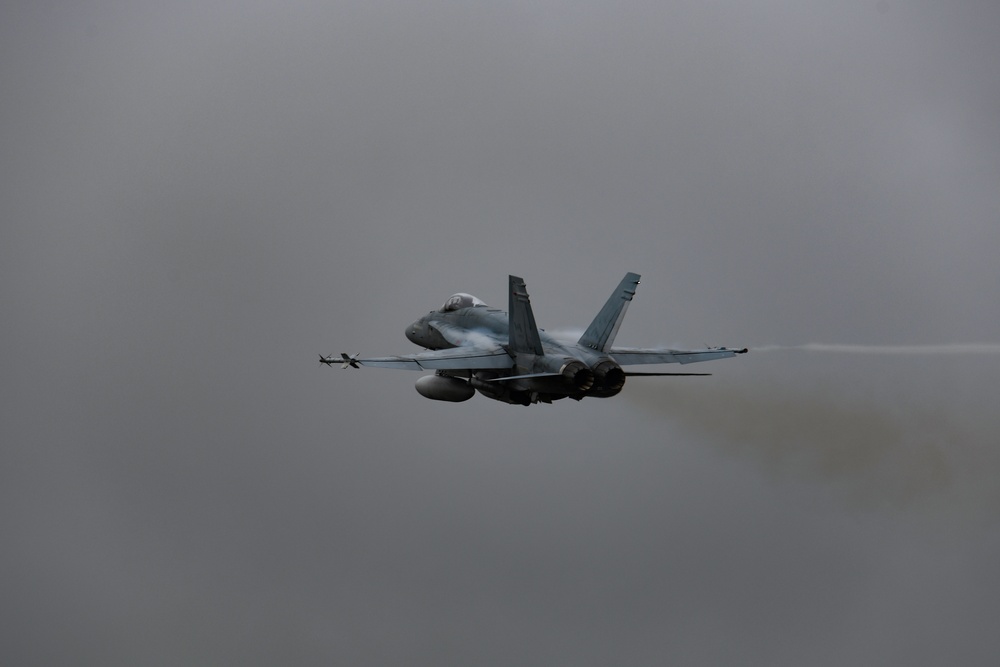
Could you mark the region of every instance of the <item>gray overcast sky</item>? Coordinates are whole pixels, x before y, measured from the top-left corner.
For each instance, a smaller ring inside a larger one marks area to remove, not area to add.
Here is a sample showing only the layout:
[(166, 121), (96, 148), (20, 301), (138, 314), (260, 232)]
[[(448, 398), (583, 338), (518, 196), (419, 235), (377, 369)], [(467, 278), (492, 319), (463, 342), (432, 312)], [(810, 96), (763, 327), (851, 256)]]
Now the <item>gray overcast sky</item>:
[(139, 2), (7, 3), (0, 11), (0, 195), (3, 338), (0, 413), (0, 657), (4, 664), (539, 664), (994, 665), (1000, 650), (1000, 419), (996, 412), (1000, 355), (850, 355), (798, 350), (762, 351), (707, 366), (713, 378), (633, 379), (616, 399), (520, 408), (478, 398), (458, 405), (427, 402), (412, 389), (416, 373), (318, 368), (317, 352), (409, 352), (402, 328), (458, 290), (504, 307), (507, 273), (525, 276), (542, 327), (584, 327), (626, 270), (644, 275), (618, 341), (636, 345), (950, 344), (1000, 342), (1000, 76), (1000, 6), (993, 2), (536, 2)]

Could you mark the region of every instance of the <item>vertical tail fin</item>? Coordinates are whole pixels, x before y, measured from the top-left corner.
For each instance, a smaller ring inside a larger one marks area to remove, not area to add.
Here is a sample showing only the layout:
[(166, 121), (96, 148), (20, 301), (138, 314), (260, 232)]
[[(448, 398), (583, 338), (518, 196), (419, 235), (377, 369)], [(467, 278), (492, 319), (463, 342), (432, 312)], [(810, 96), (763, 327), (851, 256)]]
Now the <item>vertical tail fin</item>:
[(598, 351), (604, 351), (612, 345), (617, 334), (629, 303), (634, 295), (640, 278), (639, 274), (629, 272), (623, 279), (578, 342), (582, 345)]
[(510, 352), (543, 355), (543, 349), (525, 285), (523, 279), (510, 275), (509, 280), (509, 342)]

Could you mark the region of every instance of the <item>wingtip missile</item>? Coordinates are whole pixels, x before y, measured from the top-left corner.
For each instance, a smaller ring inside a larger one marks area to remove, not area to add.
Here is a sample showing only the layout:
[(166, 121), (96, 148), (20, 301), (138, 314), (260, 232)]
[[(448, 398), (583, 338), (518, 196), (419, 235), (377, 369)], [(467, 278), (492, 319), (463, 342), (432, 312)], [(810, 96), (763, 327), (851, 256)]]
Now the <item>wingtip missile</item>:
[(345, 353), (340, 353), (340, 359), (335, 358), (333, 355), (325, 356), (319, 353), (319, 359), (320, 363), (330, 366), (340, 363), (343, 370), (349, 367), (360, 368), (357, 360), (360, 353), (356, 353), (350, 356)]

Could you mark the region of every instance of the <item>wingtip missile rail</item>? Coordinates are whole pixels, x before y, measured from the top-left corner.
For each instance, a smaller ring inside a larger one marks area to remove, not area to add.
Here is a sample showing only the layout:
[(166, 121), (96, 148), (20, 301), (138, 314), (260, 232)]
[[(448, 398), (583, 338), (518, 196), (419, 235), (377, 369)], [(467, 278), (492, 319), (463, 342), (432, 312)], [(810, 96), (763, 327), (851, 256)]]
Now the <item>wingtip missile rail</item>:
[(357, 360), (360, 353), (355, 353), (354, 355), (350, 356), (345, 353), (340, 353), (340, 359), (335, 358), (333, 355), (326, 356), (319, 354), (319, 362), (328, 366), (332, 366), (337, 363), (342, 363), (342, 369), (346, 369), (349, 367), (358, 368), (360, 367)]

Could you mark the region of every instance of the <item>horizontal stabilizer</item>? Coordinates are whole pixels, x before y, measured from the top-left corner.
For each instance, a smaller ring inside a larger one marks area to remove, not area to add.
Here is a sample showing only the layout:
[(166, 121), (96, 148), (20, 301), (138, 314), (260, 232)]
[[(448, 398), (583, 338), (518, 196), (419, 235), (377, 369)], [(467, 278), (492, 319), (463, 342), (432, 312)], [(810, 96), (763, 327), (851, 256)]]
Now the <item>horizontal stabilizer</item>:
[(625, 377), (649, 377), (672, 376), (709, 376), (713, 374), (707, 373), (665, 372), (658, 373), (656, 372), (626, 372)]

